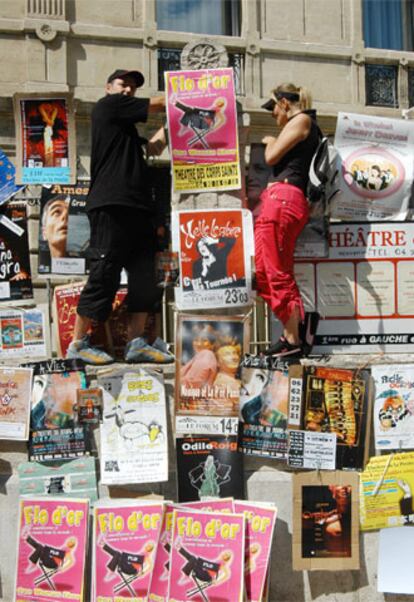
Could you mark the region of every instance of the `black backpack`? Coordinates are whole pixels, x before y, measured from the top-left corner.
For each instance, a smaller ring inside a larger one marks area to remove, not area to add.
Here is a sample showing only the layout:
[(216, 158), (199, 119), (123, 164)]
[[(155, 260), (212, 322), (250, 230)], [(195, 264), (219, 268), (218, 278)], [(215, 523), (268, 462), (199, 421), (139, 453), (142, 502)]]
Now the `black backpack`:
[(311, 215), (325, 215), (329, 209), (329, 203), (339, 190), (338, 185), (338, 177), (339, 171), (338, 167), (339, 159), (339, 155), (336, 149), (330, 142), (328, 138), (324, 136), (318, 126), (319, 142), (311, 162), (309, 170), (309, 178), (306, 193), (307, 198), (311, 204)]

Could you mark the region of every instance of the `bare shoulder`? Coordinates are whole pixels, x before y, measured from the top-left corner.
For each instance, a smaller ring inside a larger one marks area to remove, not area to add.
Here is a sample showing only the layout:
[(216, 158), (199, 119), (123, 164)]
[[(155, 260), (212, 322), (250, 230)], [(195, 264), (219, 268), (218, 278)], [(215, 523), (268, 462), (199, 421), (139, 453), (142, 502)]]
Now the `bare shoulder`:
[(309, 134), (311, 127), (312, 122), (311, 118), (308, 114), (304, 113), (299, 113), (286, 124), (285, 128), (289, 128), (291, 131), (296, 133), (300, 138), (305, 139)]

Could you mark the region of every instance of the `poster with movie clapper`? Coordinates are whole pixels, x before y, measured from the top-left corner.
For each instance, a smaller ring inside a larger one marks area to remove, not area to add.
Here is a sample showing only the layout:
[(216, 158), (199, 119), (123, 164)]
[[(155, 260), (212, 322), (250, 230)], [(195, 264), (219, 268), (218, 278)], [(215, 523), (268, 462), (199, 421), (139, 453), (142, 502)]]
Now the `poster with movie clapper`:
[(168, 452), (166, 406), (165, 392), (162, 374), (157, 372), (137, 367), (110, 371), (98, 376), (98, 384), (103, 390), (103, 421), (100, 427), (101, 443), (100, 463), (102, 483), (109, 485), (135, 483), (163, 482), (168, 480)]
[(390, 365), (372, 365), (371, 370), (375, 386), (374, 419), (375, 447), (377, 451), (397, 449), (414, 449), (414, 364), (392, 364)]
[(39, 247), (38, 275), (46, 275), (61, 276), (66, 277), (72, 275), (82, 276), (89, 272), (86, 252), (89, 244), (90, 232), (90, 226), (86, 211), (86, 200), (89, 189), (89, 181), (78, 181), (74, 186), (56, 184), (48, 187), (42, 187), (42, 195), (40, 201)]
[(87, 386), (85, 366), (82, 360), (67, 360), (51, 359), (46, 361), (23, 364), (34, 370), (31, 411), (31, 430), (29, 442), (29, 459), (37, 461), (56, 461), (66, 459), (71, 459), (88, 454), (90, 441), (87, 432), (84, 427), (78, 426), (77, 415), (74, 408), (77, 397), (77, 390)]
[(251, 213), (247, 210), (235, 209), (173, 211), (172, 223), (173, 249), (179, 253), (180, 275), (179, 285), (175, 290), (175, 301), (180, 310), (237, 307), (249, 305), (252, 301), (251, 280), (251, 260), (253, 253), (253, 229)]
[(0, 309), (0, 360), (5, 361), (13, 359), (32, 358), (44, 358), (50, 355), (49, 326), (49, 317), (48, 306), (45, 304), (40, 304), (35, 307), (31, 308)]
[(25, 203), (13, 201), (0, 209), (0, 301), (19, 301), (33, 299), (33, 291), (31, 273), (28, 234), (27, 207)]
[(242, 372), (242, 384), (240, 401), (239, 424), (239, 450), (245, 454), (285, 459), (287, 450), (288, 392), (289, 381), (288, 372), (291, 361), (268, 357), (250, 355), (246, 354), (241, 362)]
[(177, 415), (192, 416), (214, 416), (237, 417), (239, 404), (241, 382), (239, 364), (248, 339), (248, 321), (246, 316), (215, 316), (185, 314), (179, 314), (176, 333), (176, 382), (175, 405)]
[(298, 473), (293, 475), (293, 530), (292, 546), (293, 570), (348, 570), (359, 569), (359, 522), (358, 518), (359, 480), (358, 474), (350, 471), (314, 471), (316, 472)]
[(288, 444), (287, 462), (290, 467), (325, 470), (334, 470), (336, 466), (336, 433), (325, 433), (308, 431), (292, 430), (289, 431)]
[(52, 599), (57, 600), (75, 600), (79, 602), (84, 601), (86, 553), (88, 542), (89, 505), (86, 499), (74, 499), (29, 497), (21, 499), (19, 505), (19, 524), (15, 591), (13, 600), (24, 602), (48, 602)]
[(33, 373), (31, 369), (26, 368), (6, 367), (2, 366), (0, 369), (0, 439), (13, 440), (27, 440), (29, 437), (30, 403)]

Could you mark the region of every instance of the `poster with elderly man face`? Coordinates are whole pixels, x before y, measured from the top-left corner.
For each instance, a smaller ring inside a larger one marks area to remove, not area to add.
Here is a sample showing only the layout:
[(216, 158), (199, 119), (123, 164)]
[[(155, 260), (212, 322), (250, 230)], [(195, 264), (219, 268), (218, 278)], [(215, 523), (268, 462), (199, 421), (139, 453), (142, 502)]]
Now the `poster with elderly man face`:
[(89, 181), (80, 181), (74, 186), (54, 185), (50, 187), (43, 187), (42, 192), (39, 231), (39, 262), (38, 269), (39, 275), (85, 275), (88, 271), (86, 255), (86, 250), (89, 244), (90, 231), (89, 222), (85, 209), (89, 185)]

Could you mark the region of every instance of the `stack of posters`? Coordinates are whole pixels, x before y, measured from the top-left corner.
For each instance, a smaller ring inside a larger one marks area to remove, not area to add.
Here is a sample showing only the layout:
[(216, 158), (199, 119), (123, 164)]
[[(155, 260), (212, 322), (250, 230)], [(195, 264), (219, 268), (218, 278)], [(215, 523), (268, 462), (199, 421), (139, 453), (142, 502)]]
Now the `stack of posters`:
[(233, 209), (215, 209), (213, 210), (194, 210), (174, 212), (172, 216), (173, 248), (179, 253), (180, 281), (175, 293), (175, 298), (178, 308), (184, 310), (192, 309), (223, 308), (239, 307), (251, 304), (252, 299), (251, 282), (251, 258), (253, 254), (253, 233), (251, 213), (247, 210)]
[[(310, 431), (317, 433), (335, 433), (337, 445), (336, 454), (336, 467), (340, 469), (363, 469), (368, 455), (371, 411), (371, 378), (368, 370), (356, 370), (296, 365), (289, 368), (289, 429)], [(296, 463), (298, 460), (298, 447), (296, 453)], [(303, 447), (303, 456), (308, 452)]]
[(269, 357), (245, 355), (241, 363), (242, 371), (242, 385), (240, 402), (239, 425), (239, 449), (246, 454), (285, 459), (287, 450), (287, 424), (288, 420), (289, 382), (288, 373), (290, 365), (296, 362)]
[(357, 473), (340, 471), (331, 471), (327, 472), (311, 472), (293, 475), (293, 570), (342, 570), (359, 569), (359, 557), (358, 490), (359, 479)]
[(166, 104), (172, 169), (173, 192), (203, 192), (241, 189), (241, 175), (239, 155), (236, 101), (233, 72), (232, 68), (171, 71), (165, 73)]
[(162, 374), (152, 371), (139, 368), (132, 369), (126, 368), (118, 370), (110, 370), (98, 376), (98, 384), (103, 390), (104, 409), (103, 414), (103, 422), (100, 428), (101, 442), (100, 462), (102, 483), (109, 485), (135, 483), (161, 482), (168, 480), (168, 452), (166, 406), (165, 393)]
[(188, 602), (192, 600), (209, 600), (218, 599), (224, 602), (242, 602), (244, 589), (243, 578), (245, 555), (245, 520), (243, 514), (230, 514), (212, 513), (181, 509), (174, 510), (170, 563), (168, 599), (177, 602)]
[(20, 184), (67, 184), (74, 183), (76, 179), (76, 153), (75, 120), (73, 106), (73, 96), (68, 93), (41, 92), (43, 93), (16, 93), (13, 98), (14, 104), (16, 135), (16, 182)]
[(150, 579), (153, 573), (155, 556), (163, 515), (163, 504), (159, 502), (148, 502), (120, 500), (116, 501), (108, 500), (95, 505), (94, 512), (93, 541), (92, 594), (92, 602), (117, 602), (121, 600), (147, 600)]
[(74, 407), (76, 403), (78, 389), (86, 387), (86, 376), (84, 364), (81, 360), (61, 360), (52, 359), (42, 362), (36, 362), (24, 365), (33, 369), (34, 376), (31, 412), (31, 431), (29, 445), (29, 459), (39, 461), (70, 459), (85, 455), (89, 449), (89, 441), (84, 427), (77, 425), (77, 417)]
[(39, 304), (36, 308), (26, 309), (0, 309), (0, 360), (5, 361), (12, 359), (18, 359), (26, 357), (34, 358), (43, 358), (48, 356), (50, 347), (49, 336), (49, 318), (47, 305)]
[(31, 274), (28, 238), (28, 226), (26, 205), (21, 202), (12, 202), (2, 209), (0, 216), (0, 301), (17, 301), (33, 299), (33, 292)]
[(414, 525), (414, 452), (406, 452), (372, 457), (361, 475), (360, 494), (360, 521), (362, 530), (382, 529), (387, 527), (410, 526)]
[(0, 367), (0, 439), (17, 440), (27, 440), (29, 437), (30, 405), (32, 385), (32, 370), (28, 368)]
[(19, 492), (21, 496), (46, 495), (56, 496), (59, 495), (72, 498), (87, 498), (90, 502), (94, 502), (98, 499), (95, 463), (95, 459), (91, 457), (84, 457), (57, 465), (49, 466), (36, 462), (26, 462), (19, 464), (18, 468), (19, 482)]
[(43, 275), (60, 275), (65, 276), (86, 274), (88, 270), (86, 251), (89, 243), (90, 233), (89, 221), (85, 210), (87, 194), (89, 189), (87, 181), (79, 181), (73, 186), (64, 186), (56, 184), (50, 187), (42, 187), (39, 234), (39, 251), (38, 274)]
[[(67, 349), (73, 338), (74, 327), (78, 302), (84, 283), (75, 283), (56, 286), (54, 290), (53, 303), (53, 314), (56, 342), (58, 353), (61, 357), (65, 357)], [(126, 288), (122, 288), (117, 291), (111, 315), (107, 323), (98, 325), (92, 329), (91, 338), (91, 343), (95, 346), (102, 346), (112, 352), (114, 356), (123, 358), (123, 354), (127, 339), (127, 320), (126, 307), (124, 303), (127, 292)]]
[(85, 580), (84, 575), (88, 536), (88, 501), (80, 499), (44, 498), (21, 498), (19, 508), (19, 526), (16, 575), (14, 600), (25, 602), (46, 602), (52, 599), (84, 601)]
[(414, 366), (410, 364), (392, 364), (372, 366), (371, 370), (375, 385), (374, 418), (375, 447), (377, 451), (396, 449), (414, 449)]

